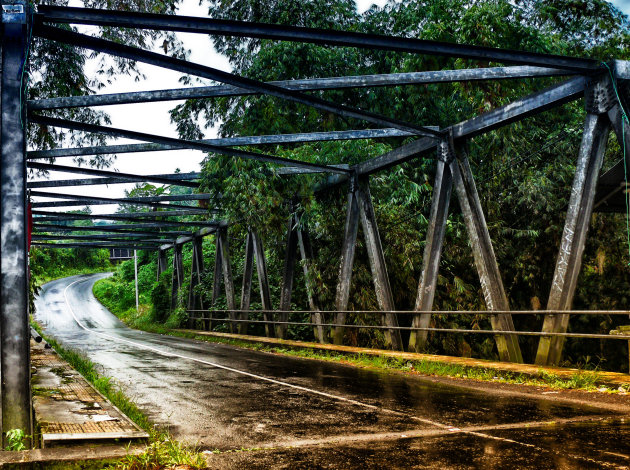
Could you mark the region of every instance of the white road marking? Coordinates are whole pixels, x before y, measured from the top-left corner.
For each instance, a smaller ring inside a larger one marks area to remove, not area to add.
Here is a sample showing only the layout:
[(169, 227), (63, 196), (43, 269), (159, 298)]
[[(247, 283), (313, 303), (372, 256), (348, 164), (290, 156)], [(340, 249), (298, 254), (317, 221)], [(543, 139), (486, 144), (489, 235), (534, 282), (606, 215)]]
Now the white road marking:
[(68, 299), (67, 294), (68, 289), (79, 282), (84, 282), (86, 279), (80, 279), (71, 283), (65, 288), (63, 293), (66, 304), (75, 321), (81, 328), (90, 333), (119, 342), (127, 343), (142, 349), (149, 350), (168, 357), (174, 357), (203, 364), (282, 386), (295, 389), (362, 407), (407, 418), (447, 430), (453, 433), (460, 433), (493, 440), (520, 445), (547, 453), (554, 453), (579, 460), (595, 463), (603, 466), (617, 468), (614, 464), (599, 461), (586, 457), (558, 452), (552, 449), (541, 448), (536, 445), (474, 431), (469, 431), (431, 420), (407, 414), (402, 412), (380, 407), (348, 398), (293, 384), (233, 368), (209, 361), (166, 351), (161, 349), (93, 330), (83, 325), (76, 315)]

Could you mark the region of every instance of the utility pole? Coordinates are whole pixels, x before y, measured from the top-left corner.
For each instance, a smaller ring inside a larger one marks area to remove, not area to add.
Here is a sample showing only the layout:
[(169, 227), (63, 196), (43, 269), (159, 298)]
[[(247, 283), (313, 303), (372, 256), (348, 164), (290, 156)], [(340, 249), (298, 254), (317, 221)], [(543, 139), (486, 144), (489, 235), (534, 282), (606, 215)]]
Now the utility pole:
[(137, 251), (138, 250), (134, 249), (134, 266), (135, 288), (135, 293), (136, 311), (140, 310), (139, 309), (139, 301), (138, 280), (138, 274), (137, 255)]
[(0, 98), (0, 178), (1, 195), (0, 218), (0, 362), (3, 447), (6, 443), (6, 431), (20, 429), (27, 435), (32, 435), (32, 418), (30, 376), (30, 333), (28, 317), (27, 244), (26, 181), (26, 155), (25, 70), (27, 57), (29, 23), (32, 16), (25, 0), (2, 3), (2, 22)]

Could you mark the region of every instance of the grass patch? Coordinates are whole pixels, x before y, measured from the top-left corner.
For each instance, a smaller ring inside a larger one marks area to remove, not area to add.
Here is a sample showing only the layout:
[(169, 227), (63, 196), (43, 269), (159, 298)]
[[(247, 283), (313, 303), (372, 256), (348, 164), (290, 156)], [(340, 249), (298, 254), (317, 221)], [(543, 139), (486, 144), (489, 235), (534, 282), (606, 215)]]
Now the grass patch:
[(303, 348), (276, 346), (256, 342), (252, 342), (229, 338), (214, 337), (181, 331), (171, 331), (167, 334), (209, 342), (227, 344), (238, 347), (252, 350), (297, 357), (347, 364), (368, 369), (397, 371), (425, 375), (467, 379), (523, 385), (539, 386), (555, 389), (574, 389), (591, 391), (596, 390), (614, 392), (617, 390), (598, 384), (601, 376), (598, 371), (577, 371), (568, 378), (559, 376), (541, 369), (536, 376), (476, 366), (467, 366), (429, 360), (410, 360), (402, 358), (330, 351), (325, 351)]
[(149, 434), (149, 445), (143, 454), (133, 456), (129, 455), (118, 461), (107, 465), (101, 468), (113, 470), (138, 470), (142, 469), (153, 470), (165, 468), (165, 466), (188, 465), (194, 468), (205, 468), (207, 464), (203, 455), (194, 448), (190, 448), (173, 439), (166, 430), (155, 427), (144, 413), (128, 398), (120, 387), (109, 377), (105, 377), (98, 372), (96, 365), (84, 356), (70, 349), (63, 347), (54, 339), (44, 335), (40, 326), (32, 321), (32, 325), (53, 348), (61, 358), (67, 362), (113, 404), (141, 428)]

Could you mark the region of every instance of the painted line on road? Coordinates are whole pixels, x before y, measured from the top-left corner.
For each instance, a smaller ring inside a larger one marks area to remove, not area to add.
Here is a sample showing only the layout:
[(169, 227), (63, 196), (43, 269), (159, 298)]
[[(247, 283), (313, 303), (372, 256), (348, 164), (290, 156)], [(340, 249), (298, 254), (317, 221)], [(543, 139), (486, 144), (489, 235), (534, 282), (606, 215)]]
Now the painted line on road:
[(398, 411), (380, 407), (352, 399), (297, 385), (233, 368), (209, 361), (166, 351), (161, 349), (93, 330), (83, 325), (76, 315), (68, 299), (67, 294), (68, 289), (79, 282), (85, 282), (85, 279), (79, 279), (66, 286), (63, 293), (66, 304), (75, 321), (81, 328), (90, 333), (119, 342), (127, 343), (139, 348), (152, 351), (165, 356), (188, 360), (275, 384), (355, 405), (361, 407), (399, 416), (446, 430), (454, 434), (459, 433), (509, 443), (515, 444), (548, 453), (553, 453), (579, 460), (595, 463), (606, 467), (617, 468), (618, 466), (610, 463), (596, 460), (586, 457), (558, 452), (552, 449), (547, 449), (531, 444), (461, 428), (420, 417), (411, 415)]

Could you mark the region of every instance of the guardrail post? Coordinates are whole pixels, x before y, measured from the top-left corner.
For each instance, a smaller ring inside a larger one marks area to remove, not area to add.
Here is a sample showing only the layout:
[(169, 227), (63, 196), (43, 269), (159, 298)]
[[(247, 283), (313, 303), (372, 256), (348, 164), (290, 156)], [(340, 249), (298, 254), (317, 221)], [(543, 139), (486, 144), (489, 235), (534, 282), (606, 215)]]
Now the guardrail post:
[[(587, 113), (585, 124), (562, 237), (547, 307), (548, 310), (570, 310), (581, 265), (582, 257), (592, 212), (597, 182), (602, 164), (610, 128), (610, 118), (607, 113), (612, 109), (616, 102), (609, 75), (590, 86), (585, 93), (585, 105)], [(540, 337), (535, 363), (541, 365), (550, 365), (560, 362), (565, 337)], [(565, 314), (546, 315), (543, 325), (543, 332), (565, 333), (568, 327), (569, 315)]]
[(30, 15), (27, 4), (20, 0), (2, 5), (1, 79), (0, 102), (1, 127), (0, 162), (1, 207), (0, 212), (0, 363), (3, 446), (7, 444), (6, 432), (13, 429), (22, 429), (26, 435), (33, 435), (32, 419), (30, 373), (30, 334), (28, 316), (27, 242), (26, 237), (27, 218), (26, 213), (26, 134), (25, 95), (23, 77), (26, 58), (27, 41)]
[[(203, 271), (203, 237), (194, 237), (192, 241), (192, 261), (190, 283), (189, 289), (188, 306), (188, 310), (203, 310), (203, 301), (201, 295), (195, 291), (195, 287), (201, 283), (202, 279), (201, 279)], [(189, 320), (188, 328), (193, 328), (193, 321)]]
[[(254, 253), (256, 261), (257, 272), (262, 304), (265, 311), (263, 315), (265, 321), (273, 321), (273, 316), (270, 312), (273, 308), (271, 300), (271, 296), (269, 286), (267, 270), (266, 259), (261, 238), (256, 231), (251, 231), (253, 243)], [(275, 332), (274, 325), (267, 323), (265, 326), (266, 337), (275, 337)]]
[[(437, 166), (433, 189), (431, 209), (423, 258), (423, 265), (418, 290), (415, 311), (428, 311), (432, 310), (442, 250), (452, 188), (452, 178), (449, 164), (454, 160), (455, 155), (451, 139), (443, 139), (438, 146), (437, 157)], [(409, 350), (419, 352), (423, 351), (428, 336), (427, 331), (411, 330), (409, 341)], [(413, 316), (412, 327), (419, 328), (426, 328), (430, 325), (431, 314), (422, 314)]]
[[(251, 290), (253, 270), (253, 259), (254, 255), (252, 234), (249, 229), (246, 238), (243, 274), (241, 298), (240, 307), (241, 313), (238, 318), (241, 320), (248, 320), (248, 313), (244, 312), (250, 309)], [(237, 330), (239, 334), (247, 334), (248, 323), (244, 322), (239, 322)]]
[[(369, 177), (359, 178), (356, 192), (361, 224), (365, 239), (377, 300), (381, 309), (390, 312), (395, 310), (395, 306), (378, 228), (369, 187)], [(386, 345), (396, 350), (404, 350), (400, 330), (396, 329), (385, 330)], [(399, 327), (396, 315), (392, 313), (387, 313), (382, 316), (382, 324), (391, 327)]]
[(352, 271), (356, 247), (356, 240), (358, 231), (359, 215), (359, 209), (356, 194), (357, 179), (354, 175), (350, 180), (350, 185), (348, 195), (347, 210), (344, 237), (341, 256), (338, 282), (336, 293), (335, 307), (337, 311), (335, 322), (336, 326), (333, 335), (333, 343), (337, 345), (343, 344), (344, 328), (346, 320), (346, 313), (343, 313), (347, 310), (351, 283)]
[[(456, 152), (457, 158), (450, 163), (450, 167), (458, 199), (472, 247), (475, 263), (480, 280), (483, 293), (488, 310), (498, 310), (509, 311), (509, 306), (490, 237), (468, 160), (461, 146)], [(523, 363), (522, 356), (517, 337), (513, 335), (494, 335), (501, 361)], [(511, 314), (492, 315), (490, 319), (493, 330), (515, 330)]]

